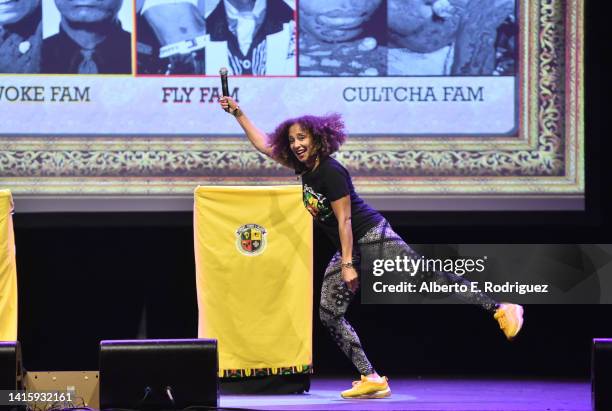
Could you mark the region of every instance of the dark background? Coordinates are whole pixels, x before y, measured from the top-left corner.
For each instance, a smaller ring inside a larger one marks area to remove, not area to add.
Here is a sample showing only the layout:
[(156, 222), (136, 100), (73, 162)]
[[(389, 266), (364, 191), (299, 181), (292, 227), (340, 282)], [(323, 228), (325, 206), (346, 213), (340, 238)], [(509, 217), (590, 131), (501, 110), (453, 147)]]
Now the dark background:
[[(194, 338), (197, 334), (197, 314), (191, 213), (19, 214), (14, 216), (19, 284), (19, 338), (22, 344), (25, 367), (30, 370), (97, 370), (98, 341), (102, 339), (151, 338)], [(585, 378), (589, 375), (591, 338), (612, 336), (612, 306), (526, 306), (526, 325), (517, 341), (508, 343), (489, 314), (472, 306), (372, 306), (355, 303), (351, 306), (348, 316), (360, 335), (370, 359), (381, 373), (394, 375), (469, 374), (539, 376)], [(401, 236), (409, 243), (612, 243), (610, 188), (609, 139), (602, 132), (602, 115), (606, 99), (600, 65), (603, 48), (594, 45), (610, 37), (603, 31), (603, 13), (587, 2), (586, 47), (586, 134), (587, 206), (585, 212), (402, 212), (384, 213)], [(352, 374), (356, 372), (328, 336), (318, 320), (318, 298), (315, 299), (314, 356), (315, 371), (319, 374)], [(315, 297), (320, 290), (321, 274), (334, 249), (322, 233), (315, 230)]]

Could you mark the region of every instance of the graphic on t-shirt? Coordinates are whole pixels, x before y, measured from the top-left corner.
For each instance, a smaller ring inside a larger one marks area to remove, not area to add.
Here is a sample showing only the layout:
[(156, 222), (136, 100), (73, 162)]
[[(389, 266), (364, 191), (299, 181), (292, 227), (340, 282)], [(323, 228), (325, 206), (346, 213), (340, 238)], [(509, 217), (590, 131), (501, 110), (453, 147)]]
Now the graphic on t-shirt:
[(326, 197), (321, 194), (315, 192), (311, 187), (304, 183), (303, 190), (303, 201), (306, 208), (316, 220), (321, 221), (325, 221), (333, 214), (333, 210), (332, 210)]

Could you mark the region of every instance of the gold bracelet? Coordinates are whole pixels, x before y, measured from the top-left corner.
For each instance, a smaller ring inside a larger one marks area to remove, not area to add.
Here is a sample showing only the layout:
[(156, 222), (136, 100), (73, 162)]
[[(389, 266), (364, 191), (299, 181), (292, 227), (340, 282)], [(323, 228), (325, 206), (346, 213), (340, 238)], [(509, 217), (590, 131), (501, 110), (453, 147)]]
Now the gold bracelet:
[(341, 268), (353, 268), (354, 266), (353, 267), (353, 262), (351, 261), (352, 262), (341, 263)]

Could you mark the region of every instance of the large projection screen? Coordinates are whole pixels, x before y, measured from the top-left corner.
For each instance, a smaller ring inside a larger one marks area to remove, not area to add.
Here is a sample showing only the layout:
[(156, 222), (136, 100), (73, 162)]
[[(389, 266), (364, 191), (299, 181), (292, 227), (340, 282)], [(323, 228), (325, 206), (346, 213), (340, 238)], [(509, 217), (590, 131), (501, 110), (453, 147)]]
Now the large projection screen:
[(253, 150), (233, 118), (219, 108), (217, 101), (221, 92), (219, 68), (228, 67), (230, 93), (260, 128), (269, 132), (284, 119), (305, 114), (341, 113), (350, 137), (335, 157), (351, 171), (358, 193), (382, 210), (512, 210), (584, 210), (583, 51), (584, 0), (356, 0), (251, 0), (251, 10), (240, 10), (235, 0), (101, 0), (97, 7), (92, 0), (16, 0), (0, 6), (0, 188), (12, 190), (18, 211), (151, 210), (189, 210), (192, 205), (192, 193), (197, 185), (260, 185), (295, 184), (297, 176)]

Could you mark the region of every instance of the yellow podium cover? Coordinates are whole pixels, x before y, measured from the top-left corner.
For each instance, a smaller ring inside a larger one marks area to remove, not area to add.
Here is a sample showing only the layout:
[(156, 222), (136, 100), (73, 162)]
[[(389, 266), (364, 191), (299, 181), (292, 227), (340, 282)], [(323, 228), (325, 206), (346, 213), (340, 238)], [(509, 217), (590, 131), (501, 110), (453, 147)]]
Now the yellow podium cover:
[(219, 360), (219, 376), (224, 377), (243, 377), (280, 374), (311, 373), (312, 366), (312, 219), (301, 203), (301, 186), (249, 187), (200, 186), (195, 191), (194, 214), (194, 238), (199, 318), (198, 338), (214, 338), (218, 340)]
[(17, 338), (17, 302), (17, 282), (14, 235), (12, 220), (13, 203), (10, 191), (6, 190), (0, 190), (0, 341), (15, 341)]

